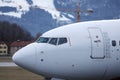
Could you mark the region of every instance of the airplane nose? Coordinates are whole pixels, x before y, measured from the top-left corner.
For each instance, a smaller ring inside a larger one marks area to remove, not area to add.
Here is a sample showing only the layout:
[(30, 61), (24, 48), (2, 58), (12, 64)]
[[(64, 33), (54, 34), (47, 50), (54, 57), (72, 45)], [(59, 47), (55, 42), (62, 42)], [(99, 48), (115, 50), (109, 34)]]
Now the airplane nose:
[(19, 66), (29, 70), (33, 71), (34, 68), (35, 70), (35, 65), (36, 53), (36, 49), (34, 43), (30, 44), (27, 46), (23, 48), (18, 51), (13, 55), (12, 59), (15, 63), (16, 64)]

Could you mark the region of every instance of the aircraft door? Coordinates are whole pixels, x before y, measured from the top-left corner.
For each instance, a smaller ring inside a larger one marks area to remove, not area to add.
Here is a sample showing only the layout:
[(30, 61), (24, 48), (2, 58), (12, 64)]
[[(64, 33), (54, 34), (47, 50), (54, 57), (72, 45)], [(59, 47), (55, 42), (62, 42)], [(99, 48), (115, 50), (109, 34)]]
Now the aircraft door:
[(89, 33), (91, 41), (91, 56), (89, 56), (93, 59), (104, 59), (105, 58), (104, 49), (103, 38), (100, 28), (92, 27), (94, 28), (88, 28)]

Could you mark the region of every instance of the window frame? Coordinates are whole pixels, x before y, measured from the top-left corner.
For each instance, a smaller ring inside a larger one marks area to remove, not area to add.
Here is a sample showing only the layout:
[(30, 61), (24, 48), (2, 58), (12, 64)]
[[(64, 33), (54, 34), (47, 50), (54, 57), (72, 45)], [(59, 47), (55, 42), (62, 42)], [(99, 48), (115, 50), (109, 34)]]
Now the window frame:
[[(40, 37), (34, 42), (40, 43), (48, 43), (50, 40), (50, 38), (48, 37)], [(45, 42), (42, 41), (42, 42), (39, 40), (42, 38), (46, 39), (44, 38), (48, 39), (47, 38), (49, 39)]]
[[(41, 43), (45, 43), (57, 46), (65, 44), (69, 42), (68, 38), (67, 37), (40, 37), (34, 42)], [(55, 38), (57, 41), (55, 43), (51, 43), (51, 40)], [(64, 43), (59, 43), (60, 39), (66, 39), (66, 41), (61, 41)], [(47, 39), (48, 38), (48, 40), (44, 42), (44, 40), (42, 41), (40, 41), (41, 38), (45, 39), (46, 38)]]
[(0, 51), (0, 53), (3, 53), (3, 51)]
[(7, 49), (6, 45), (5, 47), (4, 45), (4, 49)]
[(6, 53), (8, 52), (4, 51), (2, 52)]
[[(55, 37), (51, 38), (53, 37), (51, 37), (48, 42), (48, 44), (54, 45), (57, 46), (58, 44), (58, 42), (59, 38)], [(56, 44), (54, 44), (50, 43), (51, 39), (52, 39), (55, 38), (57, 39)]]
[(3, 49), (2, 45), (1, 47), (0, 45), (0, 49)]
[[(68, 38), (64, 37), (60, 37), (58, 41), (58, 45), (60, 45), (68, 43)], [(59, 44), (60, 39), (66, 39), (66, 42)]]

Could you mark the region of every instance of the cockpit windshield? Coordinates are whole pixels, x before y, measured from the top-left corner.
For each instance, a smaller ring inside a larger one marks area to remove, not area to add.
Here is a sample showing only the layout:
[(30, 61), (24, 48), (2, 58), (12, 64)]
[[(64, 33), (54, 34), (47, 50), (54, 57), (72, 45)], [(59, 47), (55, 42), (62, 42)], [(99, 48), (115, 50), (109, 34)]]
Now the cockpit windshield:
[(59, 38), (58, 45), (60, 45), (66, 43), (67, 43), (67, 38)]
[(36, 42), (39, 43), (46, 43), (54, 45), (59, 45), (64, 44), (68, 42), (66, 37), (54, 38), (56, 37), (51, 38), (53, 37), (41, 37), (37, 39)]
[(51, 38), (49, 42), (49, 44), (57, 45), (58, 38)]

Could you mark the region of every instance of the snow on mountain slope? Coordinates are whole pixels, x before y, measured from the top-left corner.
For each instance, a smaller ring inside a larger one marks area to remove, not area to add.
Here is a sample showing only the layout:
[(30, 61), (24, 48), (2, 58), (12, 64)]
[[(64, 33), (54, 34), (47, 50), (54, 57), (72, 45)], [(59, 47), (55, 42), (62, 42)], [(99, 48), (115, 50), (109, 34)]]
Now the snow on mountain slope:
[[(65, 21), (70, 21), (70, 19), (69, 19), (63, 15), (61, 18), (60, 14), (60, 10), (59, 12), (55, 7), (54, 2), (54, 0), (46, 0), (42, 1), (38, 0), (33, 0), (33, 6), (32, 4), (33, 7), (37, 6), (38, 8), (43, 9), (46, 11), (47, 11), (52, 15), (53, 19), (57, 19), (58, 21), (62, 21), (67, 20)], [(70, 17), (75, 17), (73, 16), (69, 14)]]
[[(38, 8), (43, 9), (46, 11), (47, 11), (52, 15), (53, 19), (57, 19), (62, 21), (63, 20), (68, 20), (69, 22), (69, 19), (64, 16), (60, 17), (60, 12), (56, 10), (55, 6), (54, 5), (54, 0), (43, 0), (45, 1), (37, 0), (32, 0), (32, 4), (29, 4), (28, 1), (24, 0), (1, 0), (0, 3), (0, 7), (4, 7), (8, 6), (6, 7), (16, 8), (16, 11), (4, 12), (3, 13), (0, 9), (0, 15), (6, 15), (15, 17), (20, 18), (22, 17), (22, 15), (27, 13), (30, 9), (30, 7), (34, 8)], [(72, 17), (74, 16), (70, 15), (68, 16), (72, 16)]]
[(27, 1), (23, 0), (1, 0), (0, 3), (0, 7), (12, 7), (16, 8), (17, 11), (6, 12), (2, 12), (0, 9), (0, 14), (3, 15), (13, 16), (16, 17), (21, 18), (22, 14), (25, 14), (25, 12), (29, 11), (29, 6), (31, 5), (28, 5)]
[(38, 0), (33, 0), (33, 6), (37, 6), (42, 9), (44, 9), (50, 13), (52, 14), (53, 18), (55, 18), (55, 14), (57, 16), (59, 16), (60, 12), (56, 10), (56, 9), (53, 2), (55, 1), (53, 0), (46, 0), (42, 1)]

